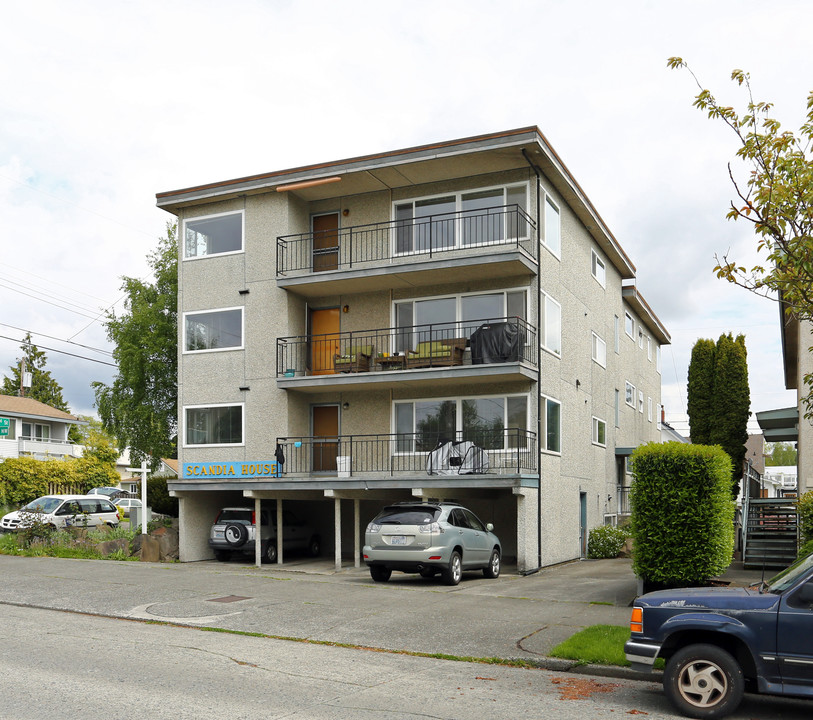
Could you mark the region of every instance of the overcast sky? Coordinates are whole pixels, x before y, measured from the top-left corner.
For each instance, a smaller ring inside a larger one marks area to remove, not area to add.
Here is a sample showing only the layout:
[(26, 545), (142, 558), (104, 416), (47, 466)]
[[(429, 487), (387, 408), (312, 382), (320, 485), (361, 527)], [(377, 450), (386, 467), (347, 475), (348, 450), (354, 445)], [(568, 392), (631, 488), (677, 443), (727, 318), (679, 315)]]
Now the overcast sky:
[(111, 382), (114, 370), (100, 310), (121, 305), (121, 276), (148, 277), (147, 258), (172, 217), (155, 207), (155, 193), (197, 184), (537, 124), (638, 268), (638, 287), (671, 334), (673, 344), (663, 351), (663, 400), (668, 421), (686, 433), (686, 372), (693, 343), (728, 332), (746, 334), (752, 412), (795, 405), (794, 393), (784, 390), (777, 306), (713, 277), (714, 253), (747, 259), (756, 245), (749, 226), (724, 219), (732, 193), (726, 165), (737, 149), (732, 134), (691, 106), (696, 89), (690, 74), (666, 69), (667, 57), (681, 55), (722, 102), (742, 108), (747, 98), (728, 78), (735, 67), (750, 71), (756, 98), (775, 102), (775, 115), (788, 129), (799, 129), (813, 82), (813, 56), (809, 49), (813, 4), (805, 0), (748, 1), (501, 1), (319, 2), (259, 0), (141, 0), (127, 3), (105, 0), (4, 2), (0, 77), (0, 378), (18, 361), (23, 333), (30, 330), (73, 413), (95, 414), (91, 381)]

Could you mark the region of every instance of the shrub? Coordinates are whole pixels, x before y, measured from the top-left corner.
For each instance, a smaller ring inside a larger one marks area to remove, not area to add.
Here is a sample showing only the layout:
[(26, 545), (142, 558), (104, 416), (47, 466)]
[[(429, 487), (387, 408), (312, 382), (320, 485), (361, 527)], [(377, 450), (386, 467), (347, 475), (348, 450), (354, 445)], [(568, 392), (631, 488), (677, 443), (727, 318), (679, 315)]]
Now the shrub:
[(610, 525), (602, 525), (590, 530), (588, 538), (588, 558), (593, 559), (604, 559), (617, 557), (623, 547), (626, 540), (626, 534), (621, 530)]
[(724, 571), (730, 565), (733, 555), (734, 539), (731, 459), (719, 446), (706, 446), (672, 442), (643, 444), (633, 452), (634, 481), (630, 492), (632, 508), (630, 529), (635, 545), (633, 568), (637, 575), (646, 581), (667, 586), (694, 585), (701, 584)]
[(797, 560), (807, 556), (813, 552), (813, 539), (812, 539), (802, 544), (798, 551)]
[(808, 543), (813, 540), (813, 491), (808, 491), (799, 498), (797, 502), (798, 517), (800, 533), (800, 540), (802, 544)]
[(95, 457), (81, 458), (67, 458), (63, 460), (52, 459), (43, 461), (28, 457), (6, 459), (0, 463), (0, 505), (9, 505), (18, 507), (48, 493), (50, 483), (75, 488), (82, 493), (95, 486), (116, 485), (120, 479), (113, 465), (102, 462)]
[(158, 475), (153, 477), (148, 476), (147, 483), (147, 504), (151, 507), (153, 512), (166, 515), (173, 517), (178, 517), (178, 498), (170, 496), (167, 485), (168, 479), (175, 479), (177, 478)]

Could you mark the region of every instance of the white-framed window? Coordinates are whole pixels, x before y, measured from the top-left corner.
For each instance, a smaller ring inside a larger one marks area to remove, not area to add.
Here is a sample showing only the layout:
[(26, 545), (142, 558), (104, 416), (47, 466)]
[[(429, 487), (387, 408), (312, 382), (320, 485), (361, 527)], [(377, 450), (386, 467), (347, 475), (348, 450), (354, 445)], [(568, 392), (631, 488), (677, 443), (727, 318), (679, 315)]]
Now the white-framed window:
[(237, 349), (243, 349), (244, 324), (242, 307), (234, 307), (214, 310), (184, 313), (184, 342), (183, 346), (186, 353)]
[(626, 380), (625, 385), (625, 403), (630, 406), (635, 408), (636, 395), (636, 389), (634, 385)]
[(644, 395), (643, 391), (638, 390), (638, 405), (639, 411), (642, 415), (644, 411)]
[(658, 404), (656, 409), (657, 413), (656, 423), (658, 431), (662, 430), (662, 422), (663, 410), (664, 406), (662, 404)]
[(620, 351), (620, 318), (616, 315), (614, 315), (614, 350), (617, 355)]
[(620, 428), (620, 391), (616, 388), (614, 392), (614, 414), (615, 426)]
[(50, 433), (51, 427), (44, 424), (27, 422), (23, 421), (21, 439), (41, 441), (49, 441), (51, 437)]
[(561, 403), (554, 399), (546, 396), (542, 396), (542, 405), (543, 413), (541, 426), (540, 449), (545, 452), (558, 454), (561, 453)]
[(606, 344), (603, 339), (594, 332), (592, 332), (592, 359), (602, 367), (606, 367)]
[(647, 336), (646, 340), (647, 348), (647, 357), (650, 362), (652, 361), (652, 341), (650, 336)]
[(499, 450), (525, 447), (528, 427), (528, 395), (523, 395), (417, 399), (393, 402), (393, 426), (397, 437), (395, 450), (399, 453), (428, 452), (434, 449), (441, 440), (454, 441), (469, 441), (486, 450)]
[(643, 332), (639, 327), (638, 336), (638, 344), (640, 349), (643, 349), (644, 345), (644, 336)]
[(630, 338), (634, 340), (634, 320), (631, 314), (625, 311), (625, 332)]
[(183, 237), (184, 259), (196, 259), (208, 256), (238, 253), (243, 251), (244, 225), (244, 212), (240, 211), (216, 214), (186, 219), (183, 223)]
[(244, 404), (221, 404), (184, 406), (184, 445), (197, 447), (204, 446), (235, 446), (244, 444)]
[(530, 229), (527, 212), (528, 202), (528, 183), (523, 183), (398, 201), (393, 204), (393, 218), (396, 222), (394, 255), (403, 255), (449, 249), (481, 246), (530, 237)]
[(647, 410), (648, 422), (652, 423), (653, 417), (653, 402), (651, 397), (647, 397)]
[(541, 318), (540, 339), (543, 348), (559, 356), (561, 355), (561, 329), (562, 325), (561, 310), (561, 306), (550, 296), (543, 292), (541, 300), (542, 300)]
[(602, 287), (606, 287), (606, 267), (604, 262), (598, 255), (595, 250), (591, 250), (591, 271), (593, 276)]
[(656, 344), (656, 371), (661, 375), (661, 363), (662, 359), (661, 346)]
[(606, 422), (603, 420), (594, 416), (592, 419), (592, 443), (606, 448)]
[(549, 249), (559, 259), (561, 252), (561, 225), (560, 212), (558, 207), (548, 195), (545, 200), (545, 203), (543, 245)]
[(404, 352), (415, 348), (417, 343), (436, 341), (458, 337), (469, 337), (485, 321), (493, 321), (508, 318), (518, 318), (524, 322), (527, 315), (527, 292), (524, 288), (483, 292), (429, 297), (399, 301), (393, 304), (394, 322), (396, 329), (393, 352)]

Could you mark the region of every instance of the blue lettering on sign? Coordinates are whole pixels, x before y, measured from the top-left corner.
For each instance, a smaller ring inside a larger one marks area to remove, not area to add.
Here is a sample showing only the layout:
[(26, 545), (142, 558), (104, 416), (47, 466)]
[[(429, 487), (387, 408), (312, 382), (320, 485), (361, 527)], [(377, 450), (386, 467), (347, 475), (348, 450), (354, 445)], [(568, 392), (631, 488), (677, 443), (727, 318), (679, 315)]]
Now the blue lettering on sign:
[(182, 478), (189, 479), (232, 478), (236, 479), (277, 477), (277, 464), (275, 459), (270, 461), (226, 462), (200, 463), (183, 463), (182, 472)]

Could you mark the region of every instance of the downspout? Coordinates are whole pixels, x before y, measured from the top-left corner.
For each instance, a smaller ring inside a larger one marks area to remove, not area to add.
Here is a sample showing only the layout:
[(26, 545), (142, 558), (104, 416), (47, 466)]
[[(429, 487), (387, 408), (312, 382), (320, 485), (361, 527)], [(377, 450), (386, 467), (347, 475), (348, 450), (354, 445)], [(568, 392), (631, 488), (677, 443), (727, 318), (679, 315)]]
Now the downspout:
[[(537, 477), (538, 481), (537, 504), (537, 568), (526, 570), (520, 574), (527, 575), (537, 572), (542, 566), (542, 540), (541, 517), (542, 503), (541, 496), (542, 492), (541, 453), (541, 438), (542, 428), (541, 417), (542, 407), (540, 387), (540, 383), (538, 380), (536, 393), (537, 415)], [(521, 151), (526, 161), (534, 172), (537, 178), (536, 195), (536, 217), (537, 237), (535, 251), (537, 255), (537, 333), (539, 333), (542, 304), (541, 277), (541, 258), (539, 257), (541, 240), (541, 171), (528, 155), (524, 147)], [(539, 334), (537, 334), (537, 364), (538, 377), (541, 372), (539, 362)]]

